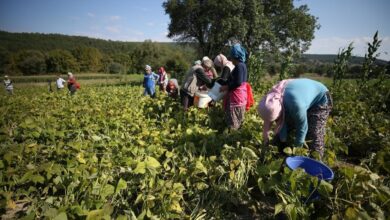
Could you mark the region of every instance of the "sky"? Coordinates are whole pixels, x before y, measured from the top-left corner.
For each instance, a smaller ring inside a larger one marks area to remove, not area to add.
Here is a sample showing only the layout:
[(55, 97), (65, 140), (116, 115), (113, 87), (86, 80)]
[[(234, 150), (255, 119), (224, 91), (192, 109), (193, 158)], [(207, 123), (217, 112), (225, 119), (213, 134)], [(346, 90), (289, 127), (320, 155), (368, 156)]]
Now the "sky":
[[(68, 35), (86, 36), (96, 38), (118, 41), (143, 41), (148, 39), (154, 41), (164, 42), (173, 40), (166, 37), (168, 33), (169, 16), (165, 12), (162, 6), (163, 0), (0, 0), (0, 30), (12, 32), (56, 33)], [(319, 54), (337, 54), (341, 48), (347, 48), (352, 41), (354, 46), (353, 55), (364, 56), (368, 48), (367, 43), (371, 42), (375, 32), (379, 30), (379, 37), (382, 41), (380, 49), (380, 59), (390, 60), (390, 13), (386, 12), (390, 9), (390, 0), (294, 0), (294, 5), (298, 6), (304, 4), (308, 5), (309, 13), (317, 18), (321, 28), (315, 31), (315, 37), (310, 48), (306, 53)]]

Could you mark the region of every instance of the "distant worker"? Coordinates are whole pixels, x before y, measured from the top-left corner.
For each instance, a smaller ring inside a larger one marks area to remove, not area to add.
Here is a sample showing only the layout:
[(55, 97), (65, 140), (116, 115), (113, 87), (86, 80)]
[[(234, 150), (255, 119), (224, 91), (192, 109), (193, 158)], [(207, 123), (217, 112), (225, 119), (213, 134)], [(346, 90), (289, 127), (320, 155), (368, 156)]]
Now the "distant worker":
[(183, 85), (180, 90), (180, 92), (181, 102), (185, 111), (187, 111), (189, 107), (193, 105), (195, 93), (203, 86), (210, 88), (213, 86), (213, 82), (205, 73), (205, 71), (209, 71), (212, 66), (212, 61), (208, 59), (201, 62), (201, 65), (199, 65), (196, 60), (196, 63), (187, 73), (184, 80)]
[(166, 91), (169, 97), (171, 97), (175, 99), (180, 95), (179, 91), (179, 87), (178, 83), (176, 79), (170, 79), (168, 82), (168, 84), (166, 88)]
[[(206, 74), (209, 78), (214, 79), (218, 77), (217, 71), (216, 70), (213, 65), (213, 63), (212, 66), (208, 71), (205, 71)], [(211, 62), (212, 63), (211, 59), (207, 56), (204, 56), (202, 59), (202, 61), (206, 60), (210, 60)]]
[(48, 90), (49, 92), (53, 92), (52, 85), (52, 80), (50, 79), (47, 80), (48, 86)]
[(224, 82), (225, 85), (227, 81), (230, 76), (230, 75), (234, 68), (235, 67), (233, 63), (226, 58), (227, 57), (222, 54), (220, 54), (216, 56), (214, 60), (214, 65), (220, 68), (221, 70), (221, 76), (222, 82)]
[(5, 89), (9, 95), (12, 95), (13, 93), (13, 82), (9, 79), (8, 75), (5, 75), (4, 78), (4, 83)]
[(166, 92), (166, 88), (168, 84), (168, 75), (165, 70), (164, 67), (160, 67), (158, 70), (158, 72), (159, 78), (157, 83), (160, 89), (160, 91)]
[(157, 74), (153, 72), (151, 67), (150, 65), (146, 65), (145, 67), (145, 71), (143, 83), (143, 87), (145, 88), (144, 93), (145, 96), (148, 95), (153, 98), (155, 97), (155, 81), (157, 81), (159, 77)]
[(58, 75), (57, 78), (56, 82), (57, 90), (62, 90), (64, 87), (64, 83), (66, 82), (63, 78), (62, 79), (60, 75)]
[(75, 76), (72, 74), (74, 73), (68, 72), (68, 77), (67, 86), (70, 93), (70, 95), (74, 95), (78, 88), (79, 90), (80, 86), (78, 82), (76, 80)]

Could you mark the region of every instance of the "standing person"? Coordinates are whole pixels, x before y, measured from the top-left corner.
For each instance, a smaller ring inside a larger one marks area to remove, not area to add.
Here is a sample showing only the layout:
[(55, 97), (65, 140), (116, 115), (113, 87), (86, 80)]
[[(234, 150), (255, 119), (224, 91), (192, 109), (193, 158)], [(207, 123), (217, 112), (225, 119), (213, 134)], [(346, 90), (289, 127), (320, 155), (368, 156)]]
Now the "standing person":
[(57, 90), (62, 90), (64, 87), (64, 83), (66, 82), (63, 78), (62, 79), (60, 75), (57, 76), (56, 84)]
[[(212, 66), (208, 71), (205, 71), (206, 75), (211, 79), (217, 78), (218, 76), (217, 72), (213, 65)], [(202, 59), (202, 61), (208, 60), (212, 61), (211, 60), (208, 56), (204, 56)]]
[(5, 89), (9, 95), (13, 95), (13, 82), (9, 79), (8, 75), (5, 75), (4, 78), (4, 83)]
[(145, 68), (145, 72), (144, 76), (143, 87), (145, 88), (144, 93), (145, 96), (148, 95), (153, 98), (155, 97), (155, 82), (159, 77), (158, 75), (153, 72), (152, 73), (152, 69), (150, 65), (146, 65)]
[(75, 76), (72, 74), (74, 73), (68, 72), (68, 77), (67, 86), (70, 93), (70, 95), (74, 95), (78, 88), (79, 90), (80, 86), (78, 82), (76, 80)]
[(199, 89), (199, 88), (205, 85), (209, 88), (213, 87), (213, 82), (205, 73), (205, 71), (208, 71), (212, 66), (212, 61), (210, 60), (203, 60), (200, 65), (196, 63), (187, 73), (184, 81), (180, 91), (180, 95), (182, 104), (185, 111), (187, 111), (189, 107), (193, 105), (194, 97), (195, 93), (200, 90)]
[(230, 56), (232, 57), (232, 61), (235, 67), (226, 81), (227, 85), (222, 85), (219, 92), (228, 92), (224, 99), (225, 115), (226, 120), (228, 127), (232, 130), (236, 130), (240, 128), (244, 120), (247, 103), (248, 95), (248, 85), (247, 81), (248, 77), (247, 68), (245, 63), (246, 57), (246, 50), (239, 44), (234, 44), (231, 49)]
[(160, 67), (158, 70), (158, 73), (159, 77), (157, 85), (158, 83), (160, 90), (161, 91), (165, 92), (166, 90), (166, 88), (168, 84), (168, 75), (165, 70), (164, 67)]
[(263, 135), (263, 139), (266, 144), (269, 142), (268, 135), (272, 122), (276, 121), (275, 138), (275, 142), (281, 142), (281, 146), (286, 145), (288, 134), (292, 129), (295, 129), (295, 145), (298, 146), (305, 144), (305, 139), (308, 139), (308, 145), (311, 151), (317, 151), (322, 159), (324, 151), (324, 139), (326, 122), (333, 105), (329, 90), (322, 83), (309, 79), (298, 79), (284, 80), (275, 85), (267, 95), (263, 97), (258, 106), (258, 113), (264, 119)]
[(230, 75), (234, 68), (235, 67), (233, 63), (226, 58), (227, 57), (222, 54), (220, 54), (216, 56), (214, 60), (214, 65), (222, 69), (221, 77), (223, 83), (224, 82), (226, 83)]
[(52, 86), (52, 82), (51, 79), (49, 79), (47, 80), (48, 86), (48, 90), (49, 92), (53, 92)]

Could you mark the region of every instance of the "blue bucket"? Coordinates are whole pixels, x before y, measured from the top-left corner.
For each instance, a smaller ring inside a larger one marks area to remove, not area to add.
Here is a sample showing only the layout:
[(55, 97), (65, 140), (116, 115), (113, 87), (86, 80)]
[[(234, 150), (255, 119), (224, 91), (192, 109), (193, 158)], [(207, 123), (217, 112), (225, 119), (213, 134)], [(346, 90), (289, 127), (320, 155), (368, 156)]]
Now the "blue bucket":
[[(304, 169), (305, 172), (312, 176), (316, 177), (320, 180), (330, 181), (334, 178), (334, 174), (332, 170), (326, 165), (321, 162), (308, 157), (298, 156), (294, 156), (290, 157), (286, 157), (286, 163), (289, 168), (293, 170), (300, 168)], [(318, 199), (321, 195), (317, 192), (317, 188), (312, 191), (312, 192), (310, 196), (306, 199), (305, 203)], [(310, 189), (313, 189), (312, 185)]]
[(293, 170), (300, 168), (304, 169), (307, 174), (318, 177), (321, 180), (331, 181), (334, 177), (334, 173), (333, 172), (328, 166), (321, 162), (308, 157), (298, 156), (293, 156), (291, 157), (287, 157), (286, 159), (286, 163), (289, 168)]

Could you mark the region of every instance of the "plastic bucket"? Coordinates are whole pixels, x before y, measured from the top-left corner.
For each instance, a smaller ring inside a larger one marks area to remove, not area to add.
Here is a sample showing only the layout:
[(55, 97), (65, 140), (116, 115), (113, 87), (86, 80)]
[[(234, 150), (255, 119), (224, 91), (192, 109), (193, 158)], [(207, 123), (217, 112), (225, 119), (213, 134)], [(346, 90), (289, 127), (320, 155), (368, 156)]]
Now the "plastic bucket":
[(308, 157), (298, 156), (294, 156), (292, 157), (287, 157), (286, 162), (287, 166), (291, 169), (294, 170), (298, 168), (300, 168), (304, 169), (306, 173), (310, 175), (315, 176), (322, 180), (326, 180), (328, 181), (333, 179), (334, 178), (334, 174), (332, 170), (326, 165), (321, 162)]
[(218, 101), (222, 99), (225, 96), (226, 92), (221, 92), (219, 91), (221, 86), (222, 85), (217, 82), (215, 82), (213, 87), (212, 88), (208, 93), (208, 96), (212, 98), (214, 101)]
[(195, 94), (194, 101), (194, 105), (198, 107), (199, 108), (206, 108), (208, 107), (208, 103), (212, 100), (210, 96), (206, 93), (208, 92), (196, 92)]
[[(286, 163), (289, 168), (293, 170), (300, 168), (304, 169), (305, 172), (312, 176), (313, 176), (317, 177), (321, 182), (321, 180), (330, 181), (334, 178), (334, 172), (326, 165), (321, 162), (308, 157), (298, 156), (294, 156), (290, 157), (286, 157)], [(306, 200), (305, 203), (318, 199), (320, 195), (317, 190), (317, 188), (314, 189), (314, 187), (310, 185), (310, 190), (312, 190), (312, 192)]]

